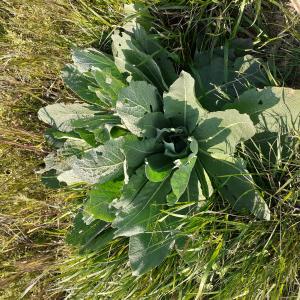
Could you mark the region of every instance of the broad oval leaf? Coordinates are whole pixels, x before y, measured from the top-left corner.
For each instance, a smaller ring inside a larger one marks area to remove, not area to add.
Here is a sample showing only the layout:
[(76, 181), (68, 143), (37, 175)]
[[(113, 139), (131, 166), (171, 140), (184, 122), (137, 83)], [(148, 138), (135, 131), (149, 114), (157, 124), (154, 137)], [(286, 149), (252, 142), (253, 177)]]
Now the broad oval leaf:
[(268, 220), (270, 219), (270, 211), (266, 203), (258, 193), (252, 177), (247, 170), (243, 161), (239, 158), (235, 158), (220, 154), (210, 155), (207, 152), (201, 151), (201, 162), (209, 175), (214, 181), (219, 192), (223, 198), (229, 202), (234, 210), (244, 212), (253, 213), (257, 218)]
[(159, 67), (151, 55), (147, 54), (139, 49), (135, 44), (135, 40), (134, 37), (124, 32), (118, 31), (120, 30), (116, 30), (112, 36), (113, 45), (112, 46), (116, 65), (121, 72), (130, 74), (134, 80), (144, 80), (152, 84), (158, 88), (160, 92), (166, 91), (168, 87), (165, 82)]
[[(150, 230), (158, 220), (160, 211), (163, 207), (166, 201), (166, 197), (171, 189), (170, 184), (168, 179), (164, 181), (159, 183), (147, 182), (141, 189), (134, 197), (130, 202), (128, 200), (126, 206), (123, 206), (122, 210), (117, 214), (116, 218), (113, 223), (113, 227), (118, 229), (115, 234), (117, 236), (131, 236), (146, 232)], [(126, 202), (126, 199), (122, 200)]]
[(90, 184), (99, 183), (103, 183), (110, 180), (116, 179), (120, 177), (124, 174), (124, 162), (125, 158), (122, 150), (124, 143), (124, 139), (122, 136), (121, 138), (113, 139), (109, 141), (103, 145), (97, 147), (84, 153), (81, 159), (77, 159), (77, 160), (73, 162), (72, 168), (77, 176), (82, 179), (83, 182), (92, 183)]
[(240, 143), (249, 139), (255, 135), (256, 131), (252, 121), (249, 116), (245, 114), (240, 114), (237, 110), (231, 109), (229, 110), (209, 113), (205, 119), (199, 124), (194, 133), (194, 137), (198, 140), (199, 146), (201, 149), (207, 151), (211, 153), (218, 153), (231, 154), (235, 152), (236, 146)]
[(38, 115), (39, 119), (44, 122), (61, 131), (65, 132), (69, 132), (77, 128), (71, 123), (75, 120), (87, 119), (94, 118), (97, 112), (97, 110), (92, 106), (85, 104), (78, 103), (70, 104), (56, 103), (58, 104), (49, 105), (39, 110)]
[(78, 96), (84, 101), (88, 103), (106, 107), (107, 104), (100, 100), (93, 89), (97, 89), (97, 83), (94, 78), (88, 76), (84, 73), (81, 73), (74, 65), (70, 65), (70, 64), (65, 66), (61, 73), (62, 78), (65, 84)]
[(119, 96), (117, 103), (116, 109), (117, 113), (121, 118), (126, 127), (133, 133), (138, 136), (142, 136), (142, 128), (140, 128), (138, 124), (145, 114), (158, 111), (160, 104), (158, 99), (158, 95), (155, 87), (145, 82), (141, 81), (131, 82), (129, 86), (121, 90)]
[(155, 267), (159, 266), (165, 259), (173, 247), (175, 243), (175, 237), (170, 233), (164, 232), (164, 228), (156, 228), (154, 232), (150, 233), (143, 233), (130, 237), (129, 244), (129, 257), (130, 265), (132, 269), (132, 274), (135, 276), (139, 276), (149, 271)]
[(240, 112), (249, 114), (256, 126), (258, 132), (262, 132), (266, 131), (287, 133), (294, 130), (300, 130), (300, 90), (295, 90), (290, 88), (272, 87), (267, 87), (263, 90), (253, 89), (247, 91), (241, 95), (239, 101), (233, 104), (227, 105), (226, 108), (232, 108), (236, 109)]
[(164, 94), (164, 111), (165, 117), (172, 120), (174, 126), (183, 126), (188, 129), (190, 133), (194, 130), (199, 120), (199, 118), (205, 116), (206, 112), (200, 104), (197, 99), (195, 93), (195, 82), (193, 78), (189, 73), (182, 71), (179, 78), (172, 84), (168, 92)]
[(115, 219), (115, 214), (111, 208), (111, 204), (115, 199), (119, 198), (121, 194), (121, 190), (123, 186), (123, 181), (110, 181), (103, 184), (96, 184), (93, 188), (88, 195), (89, 197), (87, 201), (84, 206), (84, 211), (90, 215), (95, 219), (102, 220), (106, 222), (111, 222)]
[(117, 68), (113, 60), (107, 55), (97, 50), (92, 48), (84, 49), (74, 48), (72, 51), (72, 58), (76, 67), (77, 67), (80, 72), (87, 72), (91, 70), (93, 68), (98, 68), (102, 70), (107, 70), (109, 69), (112, 75), (118, 79), (122, 79), (122, 75), (121, 74)]

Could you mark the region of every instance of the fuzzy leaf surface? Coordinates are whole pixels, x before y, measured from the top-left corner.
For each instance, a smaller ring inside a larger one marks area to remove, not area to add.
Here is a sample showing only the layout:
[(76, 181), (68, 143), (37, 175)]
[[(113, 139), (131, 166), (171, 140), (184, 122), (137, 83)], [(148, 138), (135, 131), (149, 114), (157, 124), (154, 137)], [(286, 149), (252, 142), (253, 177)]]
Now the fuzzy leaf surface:
[(240, 142), (245, 141), (249, 139), (255, 135), (256, 131), (253, 123), (250, 118), (247, 114), (240, 114), (237, 110), (231, 109), (229, 110), (209, 113), (204, 121), (199, 124), (195, 131), (194, 135), (198, 142), (200, 148), (211, 153), (218, 153), (231, 154), (235, 152), (235, 148)]
[(125, 158), (123, 153), (122, 148), (124, 144), (124, 138), (120, 137), (122, 138), (113, 139), (102, 145), (92, 149), (84, 153), (81, 159), (78, 159), (73, 163), (72, 168), (77, 176), (83, 180), (81, 181), (93, 184), (98, 183), (103, 183), (110, 180), (116, 179), (124, 174), (124, 168), (123, 167)]
[(127, 72), (131, 75), (133, 80), (138, 81), (140, 80), (149, 82), (158, 88), (160, 92), (167, 90), (167, 86), (163, 78), (161, 71), (159, 67), (151, 55), (147, 54), (140, 50), (135, 44), (134, 37), (124, 32), (121, 32), (117, 29), (112, 36), (113, 46), (113, 52), (115, 60), (116, 65), (121, 73)]
[(49, 105), (39, 110), (38, 115), (39, 119), (49, 125), (61, 131), (65, 132), (69, 132), (76, 128), (72, 123), (75, 120), (93, 118), (97, 112), (94, 107), (84, 104), (77, 103), (71, 104), (56, 103), (58, 104)]
[(138, 125), (143, 116), (148, 113), (155, 112), (159, 110), (159, 105), (158, 96), (155, 87), (145, 82), (141, 81), (131, 82), (129, 86), (121, 90), (117, 104), (116, 109), (118, 114), (121, 118), (126, 127), (133, 133), (138, 136), (141, 136), (141, 129)]
[(121, 194), (121, 190), (123, 186), (123, 181), (110, 181), (103, 184), (96, 184), (93, 188), (89, 193), (89, 197), (87, 202), (85, 204), (84, 208), (85, 212), (92, 216), (94, 219), (98, 219), (107, 222), (113, 222), (115, 215), (110, 206), (113, 200), (119, 198)]
[(245, 113), (249, 114), (251, 118), (256, 125), (258, 132), (262, 132), (266, 131), (273, 132), (280, 132), (287, 133), (293, 130), (300, 130), (300, 90), (295, 90), (290, 88), (272, 87), (267, 87), (262, 90), (252, 89), (247, 91), (241, 95), (239, 101), (233, 104), (227, 105), (226, 108), (232, 108), (236, 109), (241, 113)]
[(147, 182), (141, 189), (134, 197), (131, 202), (127, 201), (128, 205), (124, 206), (122, 210), (118, 213), (114, 222), (113, 223), (113, 227), (117, 228), (116, 236), (131, 236), (139, 234), (151, 230), (156, 223), (159, 217), (159, 213), (165, 203), (167, 194), (170, 192), (171, 188), (168, 180), (159, 183)]
[(223, 198), (227, 200), (236, 211), (252, 213), (259, 218), (269, 220), (270, 218), (270, 212), (268, 206), (256, 190), (255, 184), (242, 159), (235, 158), (219, 154), (214, 155), (214, 157), (203, 151), (200, 153), (201, 157), (201, 162), (209, 175), (213, 178), (219, 192)]
[(172, 120), (173, 126), (183, 126), (187, 128), (190, 133), (194, 130), (199, 120), (199, 118), (204, 116), (206, 112), (202, 107), (198, 101), (195, 94), (195, 81), (189, 73), (182, 71), (179, 78), (172, 84), (168, 92), (164, 94), (164, 107), (165, 117)]
[(74, 65), (70, 65), (70, 64), (65, 66), (61, 73), (62, 78), (65, 84), (78, 96), (84, 101), (90, 104), (101, 105), (99, 106), (106, 105), (97, 96), (93, 89), (97, 88), (97, 83), (93, 77), (89, 76), (85, 73), (81, 73)]
[(155, 232), (149, 233), (143, 233), (130, 237), (129, 246), (129, 257), (130, 265), (132, 269), (134, 276), (139, 276), (146, 273), (155, 267), (159, 266), (165, 259), (174, 245), (176, 239), (167, 233), (163, 232), (164, 228), (156, 228)]

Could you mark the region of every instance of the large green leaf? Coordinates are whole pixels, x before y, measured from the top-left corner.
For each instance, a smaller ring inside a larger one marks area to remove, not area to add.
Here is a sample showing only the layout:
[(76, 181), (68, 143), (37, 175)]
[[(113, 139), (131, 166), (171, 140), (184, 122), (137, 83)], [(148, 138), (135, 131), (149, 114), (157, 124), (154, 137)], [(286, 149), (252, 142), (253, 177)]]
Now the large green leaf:
[(192, 203), (193, 202), (197, 204), (198, 206), (202, 206), (205, 204), (205, 200), (208, 198), (203, 189), (203, 187), (198, 178), (195, 168), (194, 168), (191, 173), (188, 185), (184, 193), (180, 199), (179, 202), (181, 201), (186, 202)]
[(300, 90), (295, 90), (290, 88), (272, 87), (268, 87), (262, 90), (252, 89), (247, 91), (241, 95), (238, 102), (226, 106), (225, 108), (232, 108), (236, 109), (242, 113), (248, 113), (255, 124), (258, 132), (262, 132), (266, 131), (273, 132), (280, 132), (287, 133), (292, 130), (300, 130)]
[(97, 112), (93, 106), (78, 103), (70, 104), (56, 103), (58, 104), (49, 105), (39, 110), (38, 115), (39, 119), (44, 122), (61, 131), (69, 132), (76, 128), (72, 123), (74, 120), (94, 118)]
[(112, 222), (115, 216), (113, 211), (110, 206), (112, 201), (120, 197), (123, 184), (123, 181), (110, 181), (103, 184), (96, 184), (93, 188), (89, 193), (89, 197), (87, 202), (86, 202), (84, 207), (84, 211), (90, 215), (95, 219), (99, 219), (108, 222)]
[(183, 126), (188, 129), (190, 133), (194, 130), (199, 120), (199, 118), (205, 116), (206, 112), (202, 107), (198, 101), (195, 95), (195, 82), (189, 73), (182, 71), (179, 78), (173, 83), (168, 92), (164, 94), (164, 111), (165, 117), (171, 119), (174, 126)]
[(72, 50), (72, 58), (74, 62), (74, 64), (78, 69), (81, 72), (87, 72), (91, 70), (93, 68), (98, 68), (102, 70), (110, 70), (111, 74), (115, 77), (122, 80), (122, 76), (115, 65), (114, 61), (107, 55), (95, 49), (91, 48), (87, 49), (82, 49), (76, 48)]
[(88, 103), (103, 106), (108, 106), (100, 100), (96, 94), (93, 89), (97, 88), (97, 84), (96, 80), (92, 77), (87, 75), (87, 73), (82, 73), (73, 65), (68, 64), (62, 71), (61, 75), (65, 84), (76, 94), (83, 100)]
[(68, 185), (73, 185), (82, 183), (86, 183), (85, 182), (79, 175), (75, 173), (73, 169), (69, 169), (71, 170), (67, 170), (59, 174), (58, 173), (57, 180), (58, 178), (59, 182), (63, 182), (67, 184)]
[(108, 113), (104, 114), (98, 114), (90, 118), (81, 119), (73, 120), (71, 121), (71, 125), (75, 128), (85, 128), (89, 130), (92, 129), (96, 129), (100, 127), (101, 125), (106, 124), (112, 124), (116, 125), (117, 124), (121, 124), (121, 121), (119, 117), (115, 115)]
[(157, 92), (154, 86), (142, 81), (135, 82), (131, 82), (129, 86), (121, 90), (117, 104), (116, 109), (117, 109), (117, 113), (121, 118), (126, 127), (133, 133), (138, 136), (142, 136), (141, 129), (138, 125), (140, 121), (145, 114), (158, 111), (160, 105)]
[(73, 163), (78, 159), (75, 155), (65, 156), (61, 154), (55, 155), (51, 153), (44, 159), (45, 165), (44, 169), (41, 170), (37, 173), (43, 174), (43, 180), (50, 184), (59, 185), (58, 182), (63, 182), (68, 185), (80, 183), (83, 181), (74, 174), (72, 168)]
[(80, 211), (74, 219), (74, 226), (67, 236), (66, 238), (66, 242), (71, 245), (79, 247), (79, 252), (82, 253), (97, 251), (103, 248), (109, 242), (113, 239), (114, 231), (108, 224), (100, 220), (93, 220), (90, 224), (86, 224), (83, 220), (83, 215)]
[(124, 186), (122, 192), (122, 194), (119, 200), (113, 202), (112, 204), (115, 209), (119, 211), (130, 209), (132, 201), (134, 200), (140, 191), (145, 185), (148, 181), (145, 175), (144, 169), (143, 165), (142, 167), (138, 168), (131, 176), (129, 180)]
[(82, 179), (83, 182), (92, 183), (103, 183), (107, 181), (115, 179), (123, 175), (124, 167), (124, 162), (125, 158), (122, 150), (124, 143), (124, 138), (120, 137), (122, 138), (113, 139), (102, 145), (92, 149), (84, 153), (81, 159), (78, 159), (73, 163), (72, 168), (77, 176)]
[(91, 73), (94, 77), (96, 82), (97, 82), (98, 87), (92, 90), (96, 93), (96, 94), (100, 100), (107, 104), (107, 106), (111, 107), (115, 107), (118, 96), (119, 93), (121, 89), (125, 87), (125, 83), (120, 79), (113, 76), (110, 70), (104, 70), (97, 68), (92, 68)]
[(170, 184), (168, 179), (164, 181), (159, 183), (147, 182), (138, 192), (131, 201), (124, 199), (127, 203), (117, 215), (113, 223), (113, 227), (117, 228), (116, 236), (131, 236), (146, 232), (150, 230), (150, 227), (153, 227), (158, 220), (160, 211), (163, 207), (166, 201), (166, 197), (171, 189)]
[(237, 110), (231, 109), (229, 110), (209, 113), (205, 119), (199, 124), (194, 133), (195, 138), (198, 140), (199, 146), (202, 149), (211, 153), (216, 153), (216, 152), (229, 154), (234, 153), (236, 147), (240, 142), (245, 141), (253, 137), (256, 131), (253, 123), (250, 118), (247, 114), (240, 114)]
[(143, 27), (135, 22), (132, 22), (131, 33), (134, 39), (134, 43), (137, 48), (141, 51), (151, 56), (159, 67), (162, 74), (164, 80), (168, 86), (172, 84), (178, 77), (171, 59), (171, 54), (164, 48), (160, 45), (155, 37), (147, 33)]
[(145, 158), (150, 155), (160, 150), (162, 150), (162, 146), (158, 144), (154, 138), (140, 140), (133, 136), (128, 136), (124, 145), (124, 151), (128, 168), (130, 173), (135, 169), (145, 162)]
[(164, 228), (157, 227), (154, 232), (148, 233), (143, 233), (130, 237), (129, 246), (129, 257), (130, 265), (132, 269), (132, 274), (135, 276), (139, 276), (149, 271), (163, 262), (171, 250), (175, 243), (175, 237), (163, 231), (166, 229)]
[(214, 181), (219, 192), (224, 199), (228, 201), (235, 210), (254, 214), (257, 218), (269, 220), (270, 218), (270, 212), (268, 206), (262, 198), (257, 192), (255, 184), (242, 159), (230, 157), (222, 154), (209, 155), (207, 152), (201, 151), (200, 156), (200, 160), (208, 174)]
[(134, 37), (127, 33), (116, 30), (112, 36), (113, 45), (112, 45), (115, 63), (119, 70), (123, 73), (129, 73), (133, 79), (137, 81), (141, 80), (146, 81), (152, 84), (157, 87), (160, 92), (167, 90), (168, 87), (163, 78), (160, 68), (152, 57), (152, 55), (147, 54), (139, 49), (135, 44)]
[(261, 65), (261, 62), (250, 55), (237, 58), (234, 53), (230, 53), (230, 50), (228, 56), (224, 50), (214, 51), (212, 58), (211, 59), (209, 51), (196, 54), (194, 64), (192, 67), (192, 72), (196, 82), (196, 87), (197, 95), (202, 105), (210, 111), (222, 110), (223, 106), (232, 101), (233, 99), (238, 98), (241, 93), (252, 87), (262, 87), (268, 84), (267, 77)]

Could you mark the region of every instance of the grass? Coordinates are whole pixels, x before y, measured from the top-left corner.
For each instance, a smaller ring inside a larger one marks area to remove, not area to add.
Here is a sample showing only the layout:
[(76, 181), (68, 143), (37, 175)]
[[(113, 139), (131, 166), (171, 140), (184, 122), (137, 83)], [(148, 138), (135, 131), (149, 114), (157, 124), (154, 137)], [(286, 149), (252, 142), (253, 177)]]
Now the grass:
[[(267, 162), (261, 161), (260, 175), (268, 184), (266, 196), (272, 205), (274, 218), (272, 222), (255, 222), (251, 219), (234, 216), (224, 207), (222, 213), (201, 213), (186, 221), (184, 231), (193, 236), (193, 250), (189, 252), (190, 261), (184, 261), (182, 257), (173, 254), (160, 268), (140, 278), (132, 277), (126, 261), (127, 245), (121, 240), (110, 245), (110, 257), (104, 252), (81, 257), (64, 245), (64, 237), (70, 225), (76, 201), (82, 197), (82, 193), (68, 190), (51, 191), (42, 186), (35, 172), (40, 168), (43, 158), (49, 150), (43, 141), (44, 126), (37, 120), (36, 113), (41, 106), (59, 101), (74, 101), (74, 96), (64, 89), (59, 76), (60, 68), (70, 60), (69, 49), (75, 44), (84, 47), (89, 45), (108, 50), (109, 44), (106, 38), (112, 27), (122, 19), (122, 1), (79, 0), (75, 1), (61, 0), (44, 1), (40, 0), (3, 0), (0, 5), (0, 88), (0, 211), (1, 227), (0, 231), (1, 251), (0, 299), (17, 299), (23, 296), (29, 299), (62, 299), (68, 297), (72, 299), (193, 299), (209, 298), (222, 299), (296, 299), (300, 296), (298, 255), (300, 251), (299, 226), (299, 152), (272, 170)], [(204, 39), (199, 45), (203, 48), (213, 48), (236, 36), (254, 38), (255, 53), (268, 61), (270, 71), (278, 83), (294, 87), (300, 87), (299, 18), (284, 1), (257, 1), (236, 0), (232, 1), (172, 1), (152, 1), (158, 4), (153, 9), (154, 21), (153, 26), (159, 33), (165, 45), (175, 53), (183, 64), (188, 63), (196, 41), (195, 33), (201, 32)], [(218, 211), (212, 204), (209, 211)]]
[[(30, 298), (47, 298), (48, 285), (56, 270), (51, 266), (61, 257), (65, 256), (67, 252), (63, 243), (65, 233), (70, 223), (71, 201), (81, 196), (68, 191), (49, 191), (40, 183), (40, 179), (35, 172), (41, 167), (42, 161), (48, 150), (44, 142), (43, 136), (44, 126), (37, 120), (37, 111), (41, 106), (63, 100), (73, 101), (74, 97), (64, 90), (59, 74), (62, 67), (70, 58), (70, 48), (74, 43), (83, 46), (99, 41), (100, 33), (117, 21), (117, 11), (121, 7), (120, 2), (114, 1), (115, 8), (110, 20), (103, 20), (91, 14), (83, 2), (72, 2), (61, 0), (50, 1), (46, 4), (43, 0), (25, 1), (15, 0), (11, 1), (1, 1), (0, 8), (0, 72), (0, 99), (0, 211), (1, 227), (0, 231), (1, 251), (0, 299), (18, 299), (29, 286), (26, 295)], [(108, 5), (101, 6), (104, 10)]]

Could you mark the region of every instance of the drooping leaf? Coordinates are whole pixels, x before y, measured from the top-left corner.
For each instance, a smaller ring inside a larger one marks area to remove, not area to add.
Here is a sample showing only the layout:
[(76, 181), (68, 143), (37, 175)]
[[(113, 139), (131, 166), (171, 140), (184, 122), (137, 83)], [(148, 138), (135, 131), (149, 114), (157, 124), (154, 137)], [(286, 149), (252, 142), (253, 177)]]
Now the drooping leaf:
[(68, 64), (62, 71), (61, 75), (65, 84), (76, 94), (84, 101), (88, 103), (106, 107), (107, 104), (100, 100), (94, 91), (97, 87), (97, 83), (93, 77), (86, 74), (88, 73), (82, 73), (73, 65)]
[(107, 243), (113, 239), (114, 229), (111, 228), (108, 223), (104, 222), (100, 220), (95, 220), (91, 222), (88, 226), (83, 220), (83, 215), (80, 211), (76, 216), (74, 220), (74, 227), (69, 233), (66, 238), (66, 242), (71, 245), (79, 247), (79, 252), (81, 254), (99, 250), (106, 246)]
[(153, 226), (159, 218), (159, 213), (165, 203), (167, 194), (170, 192), (170, 184), (168, 180), (159, 183), (147, 182), (135, 196), (131, 202), (127, 201), (128, 205), (127, 205), (117, 214), (116, 218), (113, 223), (113, 227), (118, 229), (115, 234), (117, 236), (131, 236), (135, 235), (149, 231), (149, 226)]
[(84, 206), (84, 211), (91, 215), (94, 219), (98, 219), (107, 222), (112, 222), (115, 216), (113, 211), (110, 206), (112, 201), (120, 197), (123, 184), (123, 181), (110, 181), (103, 184), (96, 184), (93, 188), (89, 193), (89, 197), (87, 201)]
[(236, 109), (240, 112), (249, 114), (256, 126), (258, 132), (262, 132), (266, 131), (287, 133), (293, 130), (300, 130), (300, 111), (299, 106), (300, 100), (300, 91), (289, 88), (273, 87), (268, 87), (262, 90), (252, 89), (247, 91), (241, 95), (238, 102), (226, 106), (226, 108), (232, 108)]
[(254, 214), (257, 218), (269, 220), (270, 218), (270, 211), (266, 203), (258, 193), (255, 184), (244, 163), (241, 159), (231, 157), (221, 154), (210, 155), (206, 152), (202, 151), (200, 160), (208, 174), (214, 181), (218, 190), (222, 197), (228, 201), (235, 210)]
[(183, 126), (187, 128), (190, 133), (194, 130), (199, 120), (199, 118), (204, 116), (206, 112), (202, 107), (198, 101), (195, 95), (195, 82), (189, 73), (182, 71), (179, 78), (170, 86), (169, 92), (164, 94), (164, 111), (165, 117), (171, 119), (174, 126)]
[(167, 90), (168, 87), (163, 78), (160, 68), (152, 57), (139, 49), (135, 44), (134, 37), (127, 33), (116, 30), (112, 36), (113, 45), (112, 45), (115, 63), (121, 73), (129, 73), (135, 81), (146, 81), (152, 84), (157, 87), (160, 92)]
[(211, 153), (220, 153), (231, 154), (235, 152), (236, 147), (240, 142), (245, 141), (253, 137), (256, 132), (254, 125), (250, 118), (247, 114), (240, 114), (237, 110), (232, 109), (224, 111), (209, 113), (205, 119), (198, 126), (195, 131), (194, 135), (198, 142), (200, 148)]
[(76, 159), (76, 156), (69, 156), (67, 157), (59, 155), (60, 154), (55, 155), (54, 153), (49, 153), (44, 159), (45, 167), (40, 171), (37, 173), (43, 173), (51, 170), (55, 170), (59, 173), (60, 173), (69, 169), (70, 169), (70, 167)]
[(69, 132), (76, 128), (72, 125), (72, 121), (75, 120), (89, 118), (94, 117), (97, 112), (94, 107), (84, 104), (76, 103), (72, 104), (68, 104), (56, 103), (58, 104), (49, 105), (39, 110), (38, 115), (39, 119), (44, 122), (59, 130), (65, 132)]
[(113, 139), (102, 145), (92, 149), (84, 153), (81, 159), (78, 159), (73, 163), (72, 168), (77, 176), (82, 179), (83, 182), (92, 183), (103, 183), (110, 180), (116, 179), (123, 175), (124, 167), (124, 162), (125, 158), (123, 153), (122, 148), (124, 144), (124, 138), (120, 137), (122, 138)]
[(143, 233), (130, 237), (129, 246), (129, 257), (130, 265), (132, 269), (132, 274), (135, 276), (139, 276), (149, 271), (155, 267), (159, 266), (165, 259), (174, 245), (175, 243), (175, 238), (169, 233), (163, 232), (164, 228), (155, 228), (155, 231), (150, 233)]
[(157, 93), (155, 87), (145, 82), (139, 81), (135, 82), (131, 82), (129, 86), (121, 90), (117, 104), (117, 112), (120, 117), (127, 128), (133, 133), (138, 136), (141, 136), (142, 129), (138, 126), (139, 122), (145, 114), (158, 111), (160, 106)]
[(72, 50), (72, 58), (74, 62), (74, 64), (78, 69), (82, 73), (91, 71), (92, 68), (98, 68), (102, 70), (110, 70), (111, 73), (115, 78), (122, 79), (122, 76), (115, 65), (114, 61), (106, 54), (103, 53), (92, 48), (86, 49), (82, 49), (76, 48)]

